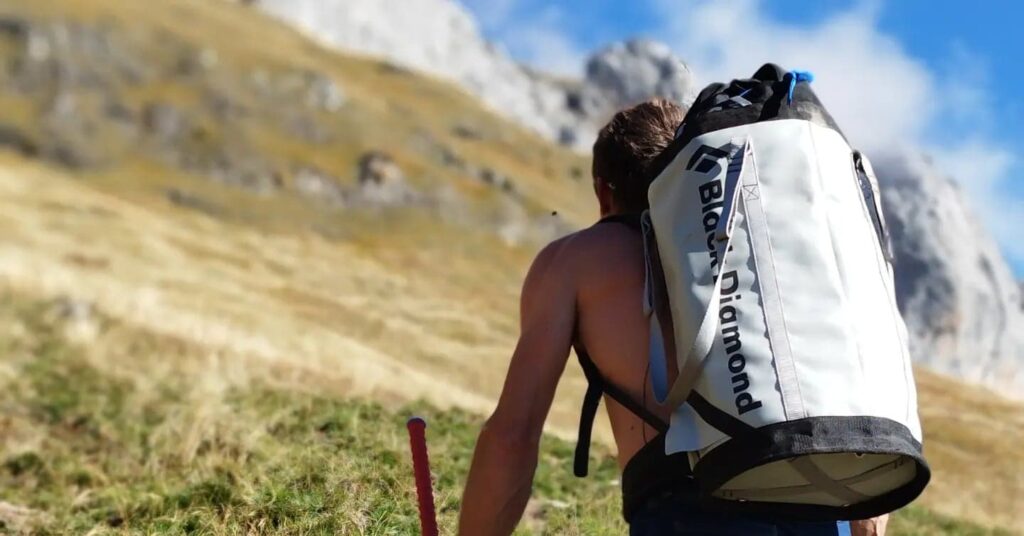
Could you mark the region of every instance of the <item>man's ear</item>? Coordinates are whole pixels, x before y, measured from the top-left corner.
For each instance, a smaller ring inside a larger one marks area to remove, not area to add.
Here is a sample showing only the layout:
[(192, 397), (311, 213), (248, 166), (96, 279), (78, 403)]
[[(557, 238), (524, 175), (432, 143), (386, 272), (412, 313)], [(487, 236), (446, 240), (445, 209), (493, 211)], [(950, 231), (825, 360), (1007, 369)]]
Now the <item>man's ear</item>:
[(595, 193), (599, 203), (601, 217), (605, 217), (613, 212), (615, 207), (614, 192), (614, 186), (610, 183), (599, 176), (595, 176), (594, 183)]

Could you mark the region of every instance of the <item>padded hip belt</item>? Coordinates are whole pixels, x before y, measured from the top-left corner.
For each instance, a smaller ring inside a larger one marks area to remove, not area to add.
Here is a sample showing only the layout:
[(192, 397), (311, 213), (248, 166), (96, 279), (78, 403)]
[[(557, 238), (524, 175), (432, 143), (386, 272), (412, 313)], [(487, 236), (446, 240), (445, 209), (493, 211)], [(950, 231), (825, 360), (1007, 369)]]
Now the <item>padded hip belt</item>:
[(636, 513), (640, 511), (649, 500), (663, 493), (672, 492), (691, 504), (696, 504), (698, 497), (698, 487), (692, 476), (687, 457), (684, 453), (669, 456), (665, 455), (665, 434), (659, 434), (638, 451), (629, 461), (623, 470), (621, 482), (623, 502), (623, 516), (628, 523)]

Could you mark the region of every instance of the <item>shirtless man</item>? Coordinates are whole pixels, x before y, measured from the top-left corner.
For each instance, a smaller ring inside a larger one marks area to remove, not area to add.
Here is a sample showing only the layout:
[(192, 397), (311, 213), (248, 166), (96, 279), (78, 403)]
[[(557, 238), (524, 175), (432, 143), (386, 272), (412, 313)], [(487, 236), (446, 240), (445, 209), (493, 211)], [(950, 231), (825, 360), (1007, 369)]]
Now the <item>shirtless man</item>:
[[(601, 217), (600, 223), (552, 242), (540, 252), (527, 274), (521, 296), (521, 332), (497, 407), (480, 432), (462, 503), (459, 533), (466, 536), (507, 535), (513, 532), (530, 497), (542, 430), (571, 347), (586, 348), (602, 378), (667, 423), (670, 413), (655, 403), (647, 382), (648, 324), (641, 307), (644, 282), (643, 243), (638, 231), (639, 213), (647, 208), (647, 170), (653, 159), (669, 145), (685, 111), (667, 100), (652, 100), (618, 113), (601, 131), (593, 149), (593, 182)], [(695, 485), (677, 472), (685, 470), (679, 456), (666, 458), (658, 431), (623, 405), (604, 396), (623, 474), (625, 511), (632, 535), (714, 534), (737, 535), (826, 535), (849, 534), (850, 527), (844, 523), (782, 523), (701, 512), (694, 503)], [(853, 524), (854, 534), (883, 534), (885, 518)], [(627, 482), (643, 484), (626, 489)]]

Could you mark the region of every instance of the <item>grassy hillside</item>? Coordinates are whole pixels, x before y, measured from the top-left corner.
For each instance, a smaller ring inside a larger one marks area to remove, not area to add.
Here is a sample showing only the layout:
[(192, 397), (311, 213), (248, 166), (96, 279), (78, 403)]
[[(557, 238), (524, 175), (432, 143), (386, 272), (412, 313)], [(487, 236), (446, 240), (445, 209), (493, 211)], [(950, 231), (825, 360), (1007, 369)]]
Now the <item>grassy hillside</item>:
[[(238, 373), (233, 365), (184, 340), (149, 334), (107, 317), (95, 317), (100, 334), (87, 344), (80, 344), (82, 318), (68, 318), (61, 303), (27, 300), (7, 292), (0, 293), (0, 350), (5, 356), (0, 376), (3, 444), (0, 448), (0, 533), (77, 534), (104, 532), (238, 534), (412, 534), (417, 524), (403, 419), (415, 409), (429, 417), (438, 489), (438, 505), (445, 527), (450, 528), (457, 512), (460, 482), (466, 471), (480, 417), (461, 411), (441, 412), (426, 405), (402, 406), (325, 397), (276, 388)], [(577, 487), (567, 472), (571, 447), (566, 441), (548, 441), (531, 516), (534, 529), (542, 524), (552, 533), (612, 534), (622, 526), (618, 519), (614, 460), (605, 453), (592, 479)]]
[[(341, 183), (352, 182), (356, 158), (367, 150), (383, 150), (392, 155), (414, 185), (426, 190), (444, 187), (470, 202), (470, 210), (498, 212), (510, 197), (535, 216), (552, 212), (576, 225), (595, 215), (587, 197), (590, 182), (582, 180), (586, 160), (499, 119), (457, 88), (379, 61), (344, 56), (326, 50), (253, 10), (222, 1), (180, 0), (161, 6), (144, 1), (88, 0), (41, 0), (28, 3), (0, 2), (0, 17), (26, 25), (0, 38), (0, 52), (9, 59), (0, 99), (6, 111), (3, 129), (25, 138), (43, 156), (53, 156), (59, 163), (93, 163), (94, 181), (122, 195), (162, 193), (161, 187), (180, 186), (184, 176), (212, 178), (201, 158), (241, 156), (260, 162), (256, 172), (277, 175), (273, 214), (251, 197), (185, 182), (185, 187), (218, 208), (218, 213), (275, 230), (363, 227), (335, 211), (311, 210), (308, 203), (296, 202), (292, 183), (299, 168), (312, 168)], [(336, 108), (320, 109), (306, 101), (314, 100), (318, 84), (336, 85), (344, 101)], [(184, 163), (172, 157), (188, 152), (199, 162)], [(33, 52), (33, 40), (51, 43), (42, 53)], [(482, 167), (492, 171), (493, 181), (480, 178)], [(54, 136), (65, 143), (50, 151)]]
[[(403, 534), (414, 523), (402, 424), (409, 409), (428, 414), (445, 522), (451, 525), (475, 427), (494, 402), (516, 334), (516, 298), (525, 266), (545, 236), (593, 217), (585, 160), (502, 121), (456, 88), (376, 61), (334, 54), (241, 5), (216, 1), (38, 0), (0, 3), (0, 55), (5, 61), (0, 83), (0, 321), (0, 531), (111, 532), (302, 533)], [(1024, 498), (1024, 409), (988, 392), (919, 370), (921, 407), (935, 480), (916, 507), (900, 514), (894, 532), (923, 534), (1019, 524)], [(584, 385), (577, 369), (570, 367), (553, 407), (531, 526), (552, 533), (619, 533), (618, 493), (607, 452), (596, 479), (572, 480), (567, 457)], [(301, 171), (312, 169), (342, 191), (356, 191), (357, 158), (372, 150), (387, 151), (402, 170), (416, 202), (393, 204), (340, 202), (299, 188)], [(309, 80), (333, 80), (347, 97), (333, 112), (308, 105)]]
[[(382, 63), (328, 52), (285, 27), (237, 4), (214, 1), (141, 2), (44, 0), (30, 3), (0, 2), (0, 17), (23, 29), (0, 35), (0, 51), (9, 67), (0, 73), (0, 104), (13, 112), (0, 120), (0, 144), (21, 155), (3, 157), (0, 271), (14, 286), (45, 295), (68, 293), (146, 328), (186, 338), (246, 360), (266, 363), (281, 380), (303, 371), (302, 379), (339, 394), (423, 398), (485, 412), (499, 388), (508, 349), (514, 344), (518, 288), (529, 259), (549, 229), (583, 224), (594, 213), (588, 181), (579, 178), (586, 161), (501, 120), (456, 88)], [(339, 187), (354, 188), (358, 156), (369, 150), (387, 151), (399, 165), (422, 202), (390, 206), (341, 205), (301, 194), (292, 182), (295, 169), (314, 168)], [(337, 82), (348, 99), (334, 113), (307, 107), (298, 89), (308, 73)], [(266, 189), (260, 179), (231, 181), (204, 166), (206, 154), (239, 166), (262, 160), (256, 175), (279, 175), (281, 184)], [(176, 110), (180, 132), (168, 138), (148, 125), (153, 108)], [(311, 142), (292, 132), (296, 119), (315, 122), (321, 135)], [(180, 67), (205, 57), (218, 58), (198, 76), (181, 73)], [(33, 61), (32, 34), (49, 43), (49, 56)], [(574, 422), (576, 409), (557, 409), (554, 418), (564, 430)], [(565, 386), (572, 398), (582, 395), (582, 382), (575, 375)], [(232, 113), (222, 114), (218, 104), (226, 98)], [(126, 108), (111, 117), (109, 108)]]
[[(482, 417), (457, 410), (442, 411), (421, 402), (405, 405), (339, 399), (280, 389), (238, 374), (232, 365), (183, 340), (146, 333), (111, 318), (69, 314), (67, 303), (32, 300), (4, 291), (0, 295), (0, 350), (5, 356), (0, 374), (0, 404), (5, 416), (0, 428), (7, 440), (0, 450), (0, 532), (44, 534), (166, 533), (231, 534), (414, 534), (418, 529), (404, 420), (413, 413), (427, 416), (439, 515), (445, 534), (453, 532), (459, 505), (459, 493)], [(520, 533), (610, 535), (626, 532), (620, 515), (616, 464), (606, 449), (596, 448), (597, 461), (588, 479), (575, 479), (570, 472), (572, 444), (550, 436), (544, 440), (535, 491)], [(991, 534), (982, 528), (913, 507), (897, 514), (892, 523), (892, 534)], [(82, 342), (84, 321), (97, 324), (87, 344)]]

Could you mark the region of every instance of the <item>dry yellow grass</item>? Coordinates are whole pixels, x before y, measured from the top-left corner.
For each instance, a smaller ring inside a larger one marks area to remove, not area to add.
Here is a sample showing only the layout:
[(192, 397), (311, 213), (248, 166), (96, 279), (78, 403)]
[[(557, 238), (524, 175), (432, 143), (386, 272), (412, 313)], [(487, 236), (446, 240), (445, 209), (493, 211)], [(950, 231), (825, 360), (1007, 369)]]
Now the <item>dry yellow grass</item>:
[[(421, 212), (378, 214), (320, 209), (289, 195), (265, 198), (185, 175), (140, 156), (132, 156), (101, 171), (80, 174), (88, 183), (41, 188), (55, 170), (8, 161), (20, 177), (30, 174), (37, 185), (18, 192), (11, 180), (3, 203), (18, 207), (0, 214), (0, 236), (21, 237), (21, 248), (6, 240), (0, 254), (12, 260), (1, 270), (18, 286), (48, 295), (67, 292), (101, 304), (105, 311), (157, 332), (184, 336), (225, 352), (234, 352), (274, 363), (287, 362), (310, 373), (303, 381), (329, 386), (331, 392), (425, 398), (486, 411), (498, 389), (515, 328), (518, 287), (534, 247), (503, 247), (491, 234), (457, 225), (459, 214), (443, 214), (455, 223)], [(0, 5), (0, 12), (40, 20), (76, 21), (114, 27), (156, 61), (174, 52), (163, 44), (172, 39), (217, 52), (219, 70), (241, 80), (254, 71), (296, 72), (308, 69), (338, 79), (349, 100), (341, 115), (327, 119), (351, 135), (325, 147), (309, 147), (263, 124), (248, 121), (246, 132), (264, 155), (298, 160), (342, 177), (350, 176), (355, 157), (366, 148), (383, 148), (392, 154), (414, 182), (430, 190), (453, 187), (474, 212), (499, 212), (506, 208), (475, 181), (397, 142), (421, 130), (467, 159), (514, 178), (526, 209), (536, 216), (554, 209), (571, 224), (581, 225), (595, 216), (588, 182), (567, 180), (570, 167), (585, 168), (585, 159), (498, 118), (461, 90), (446, 82), (384, 68), (382, 62), (334, 53), (252, 9), (231, 2), (187, 0), (162, 3), (110, 0), (41, 0), (36, 2)], [(123, 88), (129, 106), (164, 99), (188, 108), (197, 101), (195, 89), (168, 80), (155, 85)], [(223, 209), (223, 222), (170, 206), (163, 194), (170, 187), (182, 188)], [(459, 139), (450, 130), (463, 121), (485, 134), (485, 141)], [(552, 419), (567, 431), (576, 419), (576, 410), (557, 408)], [(18, 111), (32, 106), (28, 99), (0, 92)], [(575, 373), (565, 387), (573, 398), (582, 393), (582, 381)], [(31, 113), (11, 116), (11, 123), (33, 129)], [(449, 380), (452, 368), (464, 371)], [(345, 241), (322, 238), (337, 235)]]
[(920, 502), (950, 516), (973, 520), (985, 525), (1003, 526), (1019, 532), (1024, 521), (1024, 440), (1024, 404), (1008, 400), (989, 390), (973, 386), (918, 368), (916, 374), (919, 396), (919, 410), (923, 421), (925, 436), (925, 452), (933, 470), (933, 479)]
[[(439, 391), (437, 378), (451, 364), (473, 360), (498, 358), (497, 349), (507, 345), (507, 323), (497, 320), (501, 330), (488, 325), (488, 312), (502, 316), (506, 312), (465, 296), (467, 306), (478, 306), (477, 314), (463, 320), (449, 313), (459, 296), (447, 295), (445, 288), (371, 259), (356, 246), (332, 243), (315, 236), (266, 235), (179, 210), (171, 217), (154, 207), (140, 207), (53, 175), (52, 171), (32, 165), (19, 165), (5, 157), (0, 183), (0, 237), (0, 273), (6, 285), (45, 296), (66, 295), (98, 304), (107, 313), (153, 332), (192, 341), (216, 352), (242, 356), (280, 372), (282, 362), (306, 380), (334, 386), (332, 390), (346, 394), (418, 397), (482, 409), (489, 399), (454, 382)], [(434, 334), (458, 328), (471, 322), (475, 345)], [(414, 263), (422, 260), (411, 250), (402, 259)]]

